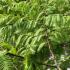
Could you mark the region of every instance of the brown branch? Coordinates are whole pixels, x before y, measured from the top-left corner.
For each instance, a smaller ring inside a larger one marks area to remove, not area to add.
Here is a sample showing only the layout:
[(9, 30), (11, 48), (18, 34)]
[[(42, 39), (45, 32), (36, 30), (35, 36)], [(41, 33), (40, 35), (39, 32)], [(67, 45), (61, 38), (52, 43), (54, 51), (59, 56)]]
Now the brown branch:
[(11, 57), (17, 57), (21, 59), (24, 59), (24, 57), (19, 55), (13, 54), (8, 52), (8, 53), (5, 54), (8, 55)]
[(49, 39), (47, 39), (48, 46), (50, 51), (50, 53), (55, 64), (57, 68), (57, 70), (61, 70), (61, 69), (56, 60), (56, 58), (51, 48), (51, 45)]
[(62, 70), (58, 64), (56, 58), (56, 57), (53, 52), (52, 49), (51, 41), (49, 39), (49, 35), (46, 31), (46, 37), (49, 50), (52, 57), (52, 59), (54, 62), (57, 68), (57, 70)]
[(46, 65), (44, 66), (50, 67), (57, 68), (57, 66), (48, 64), (37, 62), (37, 64), (42, 65)]

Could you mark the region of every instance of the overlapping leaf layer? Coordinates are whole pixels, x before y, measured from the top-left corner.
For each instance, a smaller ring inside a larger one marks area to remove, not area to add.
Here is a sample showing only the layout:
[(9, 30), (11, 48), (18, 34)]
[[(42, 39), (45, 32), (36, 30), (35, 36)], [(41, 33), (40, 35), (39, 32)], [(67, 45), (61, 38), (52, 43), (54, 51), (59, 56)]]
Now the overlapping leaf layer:
[(70, 1), (68, 0), (0, 0), (0, 70), (45, 70), (49, 68), (52, 70), (66, 70), (69, 66), (70, 68)]

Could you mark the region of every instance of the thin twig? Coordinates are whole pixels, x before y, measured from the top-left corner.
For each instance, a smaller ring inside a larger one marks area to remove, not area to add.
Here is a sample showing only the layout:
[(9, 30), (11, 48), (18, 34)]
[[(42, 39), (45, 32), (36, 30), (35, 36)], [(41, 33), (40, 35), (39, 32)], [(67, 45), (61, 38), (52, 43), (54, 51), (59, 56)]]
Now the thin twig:
[(57, 68), (57, 70), (61, 70), (61, 69), (56, 60), (56, 58), (51, 48), (51, 46), (49, 40), (47, 40), (48, 45), (50, 52), (50, 53), (55, 64)]
[(56, 57), (53, 52), (51, 47), (52, 47), (51, 43), (49, 39), (48, 33), (46, 33), (47, 41), (48, 47), (53, 60), (57, 68), (57, 70), (62, 70), (58, 64), (56, 60)]
[(8, 53), (5, 54), (8, 55), (11, 57), (11, 56), (14, 57), (18, 57), (22, 59), (24, 59), (24, 57), (19, 55), (13, 54), (8, 52)]
[(41, 65), (45, 65), (45, 66), (49, 67), (58, 68), (54, 65), (52, 65), (43, 63), (37, 62), (37, 64)]

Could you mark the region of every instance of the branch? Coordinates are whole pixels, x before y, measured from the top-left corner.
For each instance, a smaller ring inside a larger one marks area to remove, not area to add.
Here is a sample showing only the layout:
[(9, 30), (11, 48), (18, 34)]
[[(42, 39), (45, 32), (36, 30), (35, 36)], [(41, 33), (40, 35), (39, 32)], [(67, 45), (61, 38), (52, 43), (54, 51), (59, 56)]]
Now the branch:
[(5, 54), (8, 55), (11, 57), (19, 57), (20, 59), (24, 59), (24, 57), (19, 55), (13, 54), (8, 52), (8, 53)]
[(57, 70), (61, 70), (61, 69), (56, 60), (56, 58), (51, 48), (51, 45), (49, 39), (47, 39), (47, 41), (50, 52), (51, 55), (55, 64), (56, 64)]
[(43, 63), (37, 62), (39, 65), (44, 65), (48, 67), (58, 68), (57, 67), (57, 66), (52, 65)]
[(53, 52), (52, 49), (51, 40), (50, 42), (48, 33), (46, 33), (46, 37), (49, 50), (53, 60), (57, 68), (57, 70), (62, 70), (58, 64), (56, 60), (56, 57)]

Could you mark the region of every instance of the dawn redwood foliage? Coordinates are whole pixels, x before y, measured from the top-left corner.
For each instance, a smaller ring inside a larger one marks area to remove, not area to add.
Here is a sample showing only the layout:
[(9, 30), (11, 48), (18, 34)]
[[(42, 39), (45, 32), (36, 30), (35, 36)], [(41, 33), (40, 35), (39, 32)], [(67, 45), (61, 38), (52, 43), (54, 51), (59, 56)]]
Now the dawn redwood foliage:
[(70, 0), (0, 0), (0, 70), (48, 70), (46, 69), (50, 68), (50, 70), (68, 70), (66, 69), (70, 67)]

